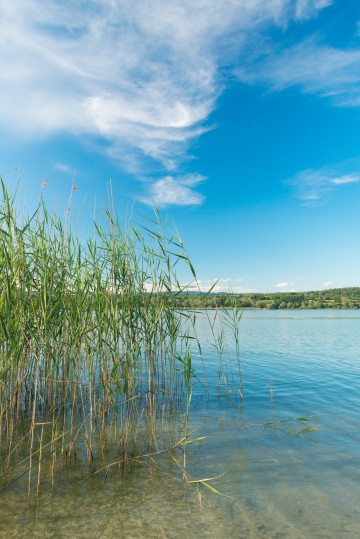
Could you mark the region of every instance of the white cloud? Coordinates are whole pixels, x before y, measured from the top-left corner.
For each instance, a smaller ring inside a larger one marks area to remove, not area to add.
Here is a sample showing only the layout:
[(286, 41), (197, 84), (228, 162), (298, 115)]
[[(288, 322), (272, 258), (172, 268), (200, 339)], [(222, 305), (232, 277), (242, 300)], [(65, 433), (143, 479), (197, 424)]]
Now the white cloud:
[[(238, 285), (233, 286), (230, 282), (237, 282), (243, 279), (223, 278), (217, 279), (198, 279), (197, 282), (194, 282), (187, 286), (187, 289), (191, 291), (207, 292), (211, 289), (212, 293), (234, 293), (238, 294), (253, 293), (260, 291), (258, 289), (252, 288), (243, 287)], [(214, 287), (214, 282), (216, 283)]]
[(65, 174), (73, 176), (77, 174), (77, 172), (75, 168), (65, 163), (64, 163), (59, 162), (54, 164), (54, 169), (61, 172), (65, 173)]
[[(231, 293), (238, 294), (255, 293), (259, 291), (258, 289), (253, 288), (249, 288), (237, 286), (232, 286), (229, 290), (229, 287), (220, 284), (215, 286), (212, 292), (221, 293)], [(205, 287), (201, 290), (204, 291), (209, 290), (209, 286), (208, 288)]]
[(334, 104), (340, 106), (360, 106), (360, 48), (342, 49), (323, 45), (313, 37), (305, 40), (291, 47), (277, 50), (271, 47), (264, 59), (263, 53), (258, 59), (252, 58), (251, 63), (237, 70), (238, 77), (248, 83), (265, 82), (274, 90), (282, 90), (288, 87), (297, 86), (304, 92), (318, 95), (331, 99)]
[[(355, 160), (350, 160), (345, 162), (336, 164), (332, 166), (326, 166), (319, 169), (308, 169), (300, 172), (287, 182), (295, 187), (297, 197), (302, 200), (304, 205), (309, 206), (319, 205), (329, 193), (345, 185), (360, 183), (360, 163)], [(348, 172), (349, 169), (355, 169), (355, 172)]]
[(334, 283), (331, 281), (327, 281), (323, 283), (323, 286), (327, 288), (328, 287), (329, 287)]
[(294, 283), (284, 282), (280, 282), (274, 285), (277, 288), (283, 288), (287, 287), (291, 284), (292, 284)]
[(332, 0), (313, 0), (315, 1), (310, 3), (306, 0), (298, 0), (296, 4), (296, 15), (298, 19), (309, 18), (312, 14), (314, 9), (321, 9), (329, 6), (333, 3)]
[[(108, 152), (134, 167), (140, 155), (160, 161), (168, 170), (174, 169), (187, 152), (190, 141), (208, 129), (207, 121), (223, 88), (220, 68), (241, 53), (253, 31), (260, 31), (274, 24), (285, 27), (290, 20), (305, 19), (331, 3), (326, 0), (189, 0), (91, 0), (87, 1), (69, 0), (64, 4), (56, 0), (11, 0), (0, 4), (0, 56), (1, 74), (0, 97), (0, 128), (31, 139), (61, 132), (84, 136), (100, 136), (108, 142)], [(178, 194), (181, 200), (199, 203), (201, 198), (183, 185)], [(161, 182), (154, 190), (161, 202), (163, 195), (157, 195), (161, 189)]]
[(145, 197), (138, 197), (139, 200), (145, 203), (158, 208), (170, 205), (200, 205), (204, 200), (204, 196), (197, 192), (193, 188), (206, 179), (199, 175), (187, 175), (185, 176), (175, 178), (171, 176), (167, 176), (156, 181), (149, 186), (148, 193)]
[[(253, 293), (258, 292), (258, 289), (253, 288), (249, 288), (237, 286), (234, 286), (230, 288), (227, 286), (220, 284), (218, 284), (214, 286), (214, 288), (210, 291), (213, 293), (229, 293), (240, 294)], [(199, 287), (196, 287), (196, 290), (203, 292), (207, 292), (209, 291), (211, 287), (206, 284), (202, 284), (200, 283)]]
[(350, 174), (343, 176), (337, 177), (330, 180), (331, 183), (335, 185), (341, 185), (353, 183), (358, 183), (360, 180), (360, 173), (356, 175), (354, 174)]

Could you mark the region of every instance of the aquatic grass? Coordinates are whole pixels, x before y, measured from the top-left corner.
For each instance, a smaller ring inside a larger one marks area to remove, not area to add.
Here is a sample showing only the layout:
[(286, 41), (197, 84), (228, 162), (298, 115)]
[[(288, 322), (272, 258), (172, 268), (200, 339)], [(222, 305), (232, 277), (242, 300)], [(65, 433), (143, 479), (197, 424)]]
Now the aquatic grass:
[(239, 385), (238, 390), (240, 395), (240, 399), (243, 400), (243, 383), (241, 363), (240, 352), (240, 324), (243, 313), (243, 309), (239, 307), (233, 294), (231, 294), (231, 289), (228, 302), (230, 303), (229, 307), (222, 310), (222, 320), (225, 326), (229, 328), (233, 337), (235, 346), (235, 355), (238, 369), (239, 381)]
[[(27, 217), (23, 209), (18, 213), (17, 193), (10, 194), (0, 178), (0, 481), (10, 481), (28, 473), (28, 494), (39, 491), (43, 474), (47, 473), (53, 486), (58, 472), (64, 466), (82, 465), (90, 476), (97, 469), (109, 469), (108, 463), (117, 462), (121, 468), (145, 455), (161, 454), (168, 451), (159, 447), (159, 440), (163, 441), (162, 424), (165, 416), (170, 423), (174, 415), (183, 418), (183, 431), (180, 444), (171, 429), (163, 446), (183, 451), (181, 468), (184, 481), (189, 481), (186, 465), (187, 446), (203, 438), (190, 439), (189, 416), (194, 380), (199, 381), (192, 362), (192, 350), (197, 347), (203, 370), (202, 383), (206, 391), (206, 370), (196, 332), (196, 314), (178, 309), (177, 298), (187, 287), (177, 279), (178, 266), (183, 263), (197, 283), (196, 274), (176, 228), (169, 234), (167, 223), (155, 210), (153, 218), (141, 216), (141, 225), (135, 226), (131, 221), (119, 222), (112, 201), (101, 215), (95, 214), (92, 236), (80, 239), (72, 222), (72, 190), (65, 219), (49, 211), (40, 195), (37, 211)], [(217, 347), (222, 372), (223, 343), (218, 340)]]
[[(174, 268), (179, 260), (186, 261), (178, 238), (165, 238), (158, 214), (155, 231), (139, 229), (128, 223), (125, 230), (111, 211), (105, 208), (106, 224), (94, 223), (94, 236), (82, 242), (73, 231), (68, 217), (64, 223), (56, 214), (50, 214), (41, 197), (36, 213), (29, 218), (16, 215), (15, 195), (10, 195), (1, 179), (2, 199), (0, 211), (0, 433), (3, 446), (7, 444), (7, 457), (5, 467), (9, 467), (14, 455), (13, 447), (23, 435), (19, 426), (26, 420), (30, 426), (28, 438), (30, 457), (30, 475), (35, 445), (42, 447), (44, 424), (49, 425), (55, 437), (58, 429), (64, 433), (75, 433), (79, 419), (87, 417), (83, 427), (89, 462), (94, 458), (94, 431), (108, 421), (116, 424), (125, 449), (132, 424), (149, 420), (154, 431), (158, 397), (169, 405), (177, 398), (181, 399), (183, 383), (177, 365), (178, 340), (181, 333), (181, 318), (174, 308), (171, 295), (178, 285)], [(72, 451), (75, 442), (68, 434), (62, 437), (62, 452)], [(36, 426), (42, 424), (40, 437), (37, 441)], [(135, 395), (141, 395), (141, 403), (132, 400)]]

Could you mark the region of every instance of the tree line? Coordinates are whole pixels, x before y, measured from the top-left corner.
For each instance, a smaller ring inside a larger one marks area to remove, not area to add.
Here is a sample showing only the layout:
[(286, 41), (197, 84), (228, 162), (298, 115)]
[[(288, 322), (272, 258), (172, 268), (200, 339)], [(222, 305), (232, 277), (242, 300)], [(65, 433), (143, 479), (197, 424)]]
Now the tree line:
[(300, 292), (253, 293), (240, 294), (228, 293), (207, 293), (185, 292), (179, 294), (172, 298), (176, 308), (193, 309), (239, 308), (244, 309), (268, 309), (272, 310), (279, 309), (360, 309), (360, 287), (348, 287), (318, 291)]

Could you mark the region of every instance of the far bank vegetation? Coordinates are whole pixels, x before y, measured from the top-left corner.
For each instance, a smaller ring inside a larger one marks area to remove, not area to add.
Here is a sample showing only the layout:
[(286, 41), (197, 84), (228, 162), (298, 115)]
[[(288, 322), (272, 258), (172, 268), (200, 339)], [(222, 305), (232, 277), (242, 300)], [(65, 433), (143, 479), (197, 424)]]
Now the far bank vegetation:
[(284, 309), (360, 309), (360, 287), (347, 287), (320, 291), (298, 292), (259, 293), (237, 294), (227, 293), (215, 294), (184, 293), (176, 297), (176, 305), (185, 309), (224, 309), (235, 307), (242, 309), (265, 309), (269, 310)]

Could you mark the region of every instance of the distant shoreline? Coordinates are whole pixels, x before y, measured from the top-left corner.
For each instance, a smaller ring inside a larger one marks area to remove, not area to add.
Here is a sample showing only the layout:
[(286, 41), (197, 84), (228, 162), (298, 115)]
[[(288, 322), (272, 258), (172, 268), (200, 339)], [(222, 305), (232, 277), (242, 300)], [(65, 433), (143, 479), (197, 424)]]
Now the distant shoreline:
[[(323, 310), (330, 311), (336, 311), (338, 310), (349, 311), (360, 310), (357, 307), (345, 308), (340, 307), (338, 308), (329, 307), (321, 308), (310, 307), (306, 308), (265, 308), (249, 307), (245, 307), (240, 310), (249, 311), (307, 311), (314, 310), (325, 311)], [(194, 310), (199, 311), (214, 310), (221, 311), (231, 309), (231, 307), (203, 307), (185, 308), (177, 307), (183, 310), (187, 310), (190, 311)]]
[(360, 287), (350, 287), (346, 288), (329, 289), (319, 291), (299, 292), (252, 293), (239, 294), (231, 293), (218, 293), (186, 292), (180, 294), (172, 297), (175, 307), (192, 310), (219, 309), (219, 310), (233, 308), (248, 310), (353, 310), (360, 309)]

